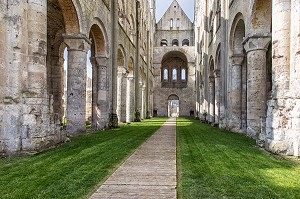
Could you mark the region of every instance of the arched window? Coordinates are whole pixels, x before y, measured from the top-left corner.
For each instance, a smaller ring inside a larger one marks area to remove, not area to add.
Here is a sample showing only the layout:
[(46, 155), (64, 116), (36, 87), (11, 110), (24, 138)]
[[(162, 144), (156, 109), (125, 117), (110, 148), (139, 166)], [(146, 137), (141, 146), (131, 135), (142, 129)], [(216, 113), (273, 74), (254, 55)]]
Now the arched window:
[(189, 40), (188, 39), (184, 39), (182, 42), (182, 46), (189, 46)]
[(179, 43), (177, 39), (174, 39), (172, 42), (172, 46), (179, 46)]
[(209, 19), (209, 25), (208, 23), (209, 28), (208, 26), (209, 32), (209, 44), (212, 42), (213, 38), (213, 31), (214, 33), (213, 27), (214, 29), (213, 24), (213, 12), (211, 11)]
[(186, 79), (186, 70), (184, 67), (181, 71), (181, 80), (185, 81)]
[(173, 68), (172, 73), (172, 80), (176, 81), (177, 79), (177, 69), (175, 68)]
[(168, 79), (168, 69), (164, 69), (163, 76), (163, 78), (166, 82)]
[(168, 43), (166, 39), (162, 39), (160, 45), (161, 46), (168, 46)]

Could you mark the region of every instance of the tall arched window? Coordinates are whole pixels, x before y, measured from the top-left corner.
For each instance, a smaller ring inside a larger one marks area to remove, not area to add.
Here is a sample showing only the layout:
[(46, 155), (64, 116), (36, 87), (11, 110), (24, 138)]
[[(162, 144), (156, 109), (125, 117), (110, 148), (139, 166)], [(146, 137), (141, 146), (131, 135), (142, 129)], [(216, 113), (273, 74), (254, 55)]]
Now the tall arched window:
[(186, 78), (186, 70), (184, 67), (181, 71), (181, 80), (184, 80), (185, 82)]
[(218, 30), (221, 24), (221, 1), (219, 0), (217, 2), (216, 18), (216, 29)]
[(168, 69), (164, 69), (163, 76), (163, 78), (166, 82), (168, 79)]
[(172, 80), (176, 81), (177, 79), (177, 69), (175, 68), (173, 68), (172, 73)]

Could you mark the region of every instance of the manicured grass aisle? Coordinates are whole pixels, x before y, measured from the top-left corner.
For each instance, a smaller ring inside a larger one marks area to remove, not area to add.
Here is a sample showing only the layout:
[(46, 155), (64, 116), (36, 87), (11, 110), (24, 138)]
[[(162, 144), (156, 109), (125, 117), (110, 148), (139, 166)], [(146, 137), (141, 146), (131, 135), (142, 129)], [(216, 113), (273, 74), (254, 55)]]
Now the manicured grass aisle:
[(300, 198), (300, 163), (290, 160), (281, 160), (260, 150), (255, 146), (255, 142), (241, 135), (219, 130), (206, 124), (202, 124), (198, 121), (180, 118), (177, 121), (177, 137), (178, 179), (178, 197), (184, 199), (209, 198), (269, 198)]
[(95, 191), (96, 187), (108, 177), (124, 159), (133, 153), (135, 149), (139, 146), (157, 130), (166, 120), (166, 118), (154, 118), (156, 119), (146, 120), (141, 123), (133, 123), (129, 125), (123, 125), (121, 128), (73, 138), (71, 142), (56, 148), (31, 157), (7, 159), (0, 159), (0, 198), (11, 198), (15, 199), (22, 198), (40, 198), (44, 199), (49, 198), (68, 198), (72, 199), (77, 198), (85, 198), (90, 194)]

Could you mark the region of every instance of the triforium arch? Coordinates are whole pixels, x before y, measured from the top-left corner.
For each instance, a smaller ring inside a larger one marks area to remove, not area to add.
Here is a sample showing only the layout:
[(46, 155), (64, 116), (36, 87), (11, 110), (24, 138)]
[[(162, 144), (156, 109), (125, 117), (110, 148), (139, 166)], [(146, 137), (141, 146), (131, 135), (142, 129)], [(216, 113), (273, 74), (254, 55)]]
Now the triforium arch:
[(124, 47), (121, 45), (120, 44), (118, 48), (117, 59), (118, 66), (117, 89), (117, 114), (120, 122), (126, 122), (126, 101), (127, 83), (126, 79), (128, 74), (128, 72), (126, 64), (127, 63), (126, 58), (126, 53)]
[(109, 55), (108, 48), (109, 50), (106, 31), (100, 19), (95, 18), (90, 28), (89, 38), (92, 42), (91, 47), (91, 56), (90, 58), (92, 66), (92, 125), (93, 129), (99, 129), (104, 128), (107, 124), (108, 113), (107, 112), (108, 102), (107, 98), (108, 92), (107, 94), (108, 84), (108, 53)]
[(214, 74), (215, 66), (214, 60), (212, 55), (209, 60), (209, 102), (208, 111), (209, 115), (208, 120), (210, 123), (215, 123), (215, 78)]
[(169, 88), (183, 88), (187, 87), (188, 75), (188, 67), (187, 58), (185, 54), (179, 51), (173, 51), (166, 53), (163, 57), (161, 64), (161, 77), (162, 87)]
[(243, 15), (239, 12), (235, 17), (235, 18), (232, 24), (230, 35), (230, 55), (231, 63), (230, 72), (231, 76), (229, 81), (230, 89), (230, 93), (229, 98), (231, 110), (231, 116), (229, 124), (229, 129), (239, 132), (245, 132), (247, 124), (246, 119), (247, 121), (247, 67), (246, 54), (243, 43), (244, 41), (246, 29)]

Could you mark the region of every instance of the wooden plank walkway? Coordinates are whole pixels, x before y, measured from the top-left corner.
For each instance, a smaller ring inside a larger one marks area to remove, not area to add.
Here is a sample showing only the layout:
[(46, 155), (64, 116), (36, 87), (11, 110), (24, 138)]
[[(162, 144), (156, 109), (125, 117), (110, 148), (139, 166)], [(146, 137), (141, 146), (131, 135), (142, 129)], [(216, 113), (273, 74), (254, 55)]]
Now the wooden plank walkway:
[(176, 199), (176, 187), (177, 183), (176, 174), (176, 118), (170, 118), (159, 130), (142, 145), (110, 176), (90, 198), (93, 199), (102, 199), (104, 198), (117, 199)]

